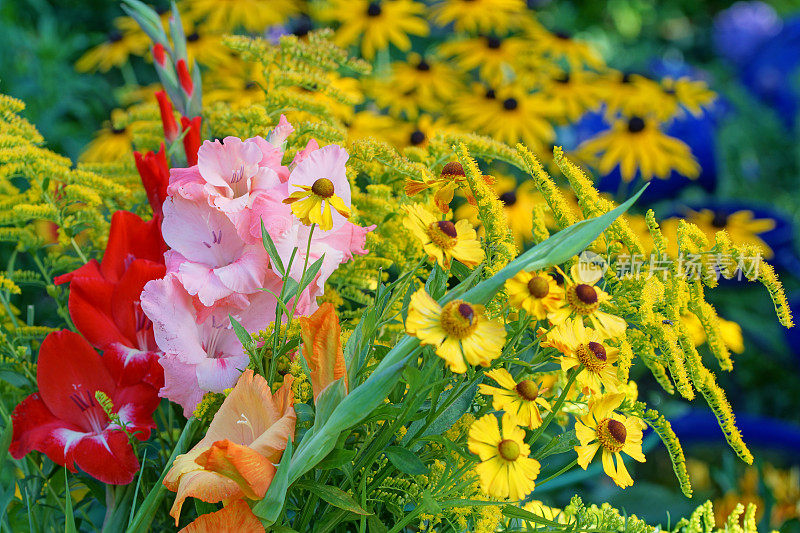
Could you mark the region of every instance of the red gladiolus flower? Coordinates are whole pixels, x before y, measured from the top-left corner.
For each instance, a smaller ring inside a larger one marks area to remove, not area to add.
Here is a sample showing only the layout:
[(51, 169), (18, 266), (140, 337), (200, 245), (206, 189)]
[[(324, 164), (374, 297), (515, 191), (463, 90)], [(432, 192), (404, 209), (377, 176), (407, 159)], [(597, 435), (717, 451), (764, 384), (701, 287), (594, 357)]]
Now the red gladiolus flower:
[[(161, 218), (162, 214), (162, 207), (167, 195), (167, 187), (169, 180), (169, 168), (163, 143), (158, 152), (146, 152), (144, 155), (139, 152), (134, 152), (134, 156), (137, 169), (139, 173), (155, 218)], [(177, 125), (175, 125), (176, 131), (175, 137), (177, 137)], [(167, 138), (169, 141), (169, 134)]]
[(168, 143), (172, 143), (179, 135), (179, 131), (173, 112), (173, 107), (166, 92), (164, 91), (157, 91), (155, 95), (159, 106), (165, 137)]
[(162, 44), (156, 43), (153, 47), (153, 56), (158, 65), (164, 67), (166, 59), (165, 53), (165, 49)]
[(113, 403), (113, 412), (117, 414), (130, 432), (136, 432), (136, 438), (146, 441), (155, 425), (151, 417), (159, 402), (156, 388), (143, 383), (120, 385), (123, 380), (108, 366), (106, 357), (101, 357), (81, 336), (69, 331), (60, 331), (49, 334), (42, 343), (39, 354), (37, 376), (39, 392), (29, 396), (16, 407), (12, 415), (13, 432), (10, 453), (17, 460), (33, 450), (38, 450), (55, 462), (76, 473), (78, 467), (101, 482), (111, 484), (126, 484), (131, 482), (140, 466), (126, 434), (118, 424), (111, 422), (95, 398), (96, 391), (103, 391)]
[(186, 155), (189, 167), (197, 164), (198, 156), (198, 152), (201, 145), (201, 117), (198, 116), (191, 119), (185, 117), (181, 117), (181, 122), (183, 130), (189, 129), (189, 131), (186, 135), (183, 140)]
[(177, 71), (180, 84), (187, 96), (191, 97), (193, 90), (193, 82), (190, 74), (185, 60), (179, 59), (177, 62)]
[(149, 280), (162, 278), (166, 273), (162, 255), (166, 247), (162, 239), (157, 219), (145, 222), (134, 214), (118, 210), (112, 217), (111, 229), (107, 248), (101, 264), (94, 260), (74, 271), (56, 278), (56, 284), (71, 282), (69, 304), (70, 315), (77, 328), (93, 346), (104, 351), (107, 366), (114, 367), (126, 384), (135, 383), (143, 380), (157, 388), (163, 387), (163, 370), (158, 361), (159, 351), (153, 336), (152, 324), (142, 311), (139, 299), (144, 286)]

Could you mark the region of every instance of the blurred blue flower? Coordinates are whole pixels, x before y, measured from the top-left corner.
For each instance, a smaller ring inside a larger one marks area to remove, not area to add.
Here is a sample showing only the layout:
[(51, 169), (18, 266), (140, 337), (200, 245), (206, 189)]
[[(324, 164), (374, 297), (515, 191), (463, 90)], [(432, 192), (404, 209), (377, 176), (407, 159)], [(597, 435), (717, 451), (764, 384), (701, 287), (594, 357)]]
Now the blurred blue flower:
[(737, 2), (729, 8), (718, 13), (714, 20), (713, 31), (713, 41), (714, 47), (718, 54), (739, 66), (745, 65), (763, 43), (779, 33), (782, 23), (775, 10), (769, 5), (763, 2), (752, 1), (750, 2)]
[[(736, 413), (736, 423), (742, 434), (744, 440), (748, 445), (779, 450), (795, 454), (800, 448), (800, 426), (776, 419)], [(683, 445), (704, 442), (719, 442), (724, 436), (713, 413), (707, 410), (691, 409), (682, 415), (671, 419), (672, 428)]]

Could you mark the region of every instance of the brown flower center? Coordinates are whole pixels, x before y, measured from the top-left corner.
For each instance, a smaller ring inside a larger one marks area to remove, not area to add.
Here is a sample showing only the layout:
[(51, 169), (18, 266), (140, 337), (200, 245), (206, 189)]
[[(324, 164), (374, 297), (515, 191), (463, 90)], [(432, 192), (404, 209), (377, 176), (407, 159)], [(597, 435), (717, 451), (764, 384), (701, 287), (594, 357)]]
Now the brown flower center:
[(324, 178), (318, 178), (313, 184), (311, 190), (314, 194), (323, 198), (331, 198), (334, 194), (334, 186), (330, 179)]
[(516, 385), (515, 389), (518, 394), (522, 398), (527, 401), (532, 401), (536, 400), (539, 394), (539, 389), (535, 382), (531, 380), (523, 380)]
[(474, 332), (480, 319), (477, 310), (470, 304), (461, 300), (455, 300), (446, 304), (441, 312), (440, 323), (448, 336), (460, 339), (464, 339)]
[(596, 373), (604, 369), (607, 365), (607, 356), (605, 348), (602, 344), (593, 341), (586, 344), (579, 345), (575, 352), (576, 356), (580, 363), (590, 371)]
[(530, 294), (535, 298), (539, 299), (543, 298), (548, 295), (549, 291), (549, 284), (548, 280), (543, 277), (539, 276), (535, 276), (526, 284)]
[(457, 242), (457, 231), (455, 226), (451, 221), (442, 220), (431, 223), (428, 228), (427, 234), (434, 245), (444, 250), (452, 248)]
[(513, 440), (507, 439), (503, 439), (498, 445), (498, 449), (500, 456), (504, 459), (508, 461), (515, 461), (520, 455), (520, 448), (517, 442)]
[(599, 308), (598, 295), (597, 291), (593, 286), (586, 284), (578, 284), (568, 288), (566, 292), (566, 300), (571, 309), (577, 313), (583, 315), (591, 314)]
[(625, 444), (627, 436), (627, 429), (623, 423), (615, 419), (605, 418), (598, 424), (596, 432), (598, 440), (605, 449), (612, 453), (616, 453), (622, 450)]
[(454, 177), (456, 176), (465, 177), (465, 172), (461, 163), (457, 162), (448, 162), (443, 168), (441, 172), (441, 176), (443, 177), (447, 176)]

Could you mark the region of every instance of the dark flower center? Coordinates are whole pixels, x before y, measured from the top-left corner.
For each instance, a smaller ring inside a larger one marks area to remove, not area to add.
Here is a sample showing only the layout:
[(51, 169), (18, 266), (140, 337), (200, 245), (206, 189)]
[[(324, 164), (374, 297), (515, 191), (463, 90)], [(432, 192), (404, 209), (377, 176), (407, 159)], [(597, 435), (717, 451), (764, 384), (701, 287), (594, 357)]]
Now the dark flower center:
[(538, 299), (544, 298), (549, 292), (549, 282), (543, 277), (538, 276), (534, 276), (527, 284), (528, 292), (534, 297)]
[(429, 71), (431, 67), (430, 66), (424, 59), (421, 59), (419, 63), (417, 64), (416, 69), (420, 71)]
[(487, 47), (491, 49), (499, 49), (502, 43), (502, 41), (497, 37), (493, 36), (489, 36), (488, 38), (487, 36)]
[(601, 344), (597, 342), (592, 341), (587, 344), (590, 351), (591, 351), (595, 358), (601, 361), (607, 361), (607, 355), (605, 347)]
[(564, 282), (564, 276), (560, 273), (558, 271), (554, 271), (549, 273), (549, 274), (554, 280), (558, 286), (563, 286)]
[(111, 43), (120, 42), (118, 41), (122, 40), (123, 36), (120, 32), (116, 30), (112, 30), (112, 31), (108, 33), (107, 38), (108, 42)]
[(534, 401), (538, 397), (539, 391), (537, 386), (535, 382), (531, 380), (524, 380), (516, 385), (515, 389), (518, 394), (524, 399), (528, 401)]
[(368, 6), (367, 12), (368, 16), (372, 17), (376, 17), (382, 14), (382, 10), (381, 6), (379, 2), (371, 2)]
[(509, 111), (515, 110), (518, 106), (518, 101), (514, 98), (507, 98), (503, 103), (504, 110), (505, 109)]
[(516, 192), (512, 190), (504, 193), (499, 196), (499, 198), (503, 203), (506, 207), (510, 207), (514, 205), (517, 201), (517, 197)]
[(425, 135), (421, 130), (416, 130), (410, 134), (410, 143), (415, 146), (422, 144), (425, 140)]
[(200, 36), (197, 32), (193, 32), (192, 34), (186, 36), (187, 43), (188, 42), (195, 42), (199, 40)]
[(722, 212), (716, 211), (712, 219), (711, 223), (713, 227), (718, 228), (726, 228), (728, 220), (728, 215)]
[(311, 190), (314, 194), (323, 198), (329, 198), (333, 196), (334, 192), (334, 186), (330, 179), (324, 178), (318, 178), (313, 184)]
[(313, 25), (310, 18), (307, 16), (303, 15), (297, 21), (292, 32), (295, 36), (302, 37), (306, 36), (313, 28)]
[(559, 39), (563, 40), (567, 40), (571, 38), (570, 34), (564, 31), (558, 31), (553, 33), (553, 35)]
[(496, 98), (496, 94), (494, 89), (488, 89), (485, 94), (485, 98), (490, 99), (494, 99)]
[(116, 127), (112, 127), (111, 132), (116, 135), (125, 133), (126, 130), (125, 127), (118, 128)]
[(570, 79), (570, 74), (568, 73), (564, 73), (554, 79), (557, 83), (561, 83), (564, 84), (569, 83)]
[(439, 230), (444, 234), (451, 238), (457, 238), (457, 233), (455, 225), (451, 221), (443, 220), (436, 223)]
[(624, 444), (626, 440), (627, 436), (627, 431), (625, 425), (621, 422), (617, 420), (612, 419), (608, 421), (608, 431), (611, 436), (620, 444)]
[(628, 124), (628, 131), (631, 133), (636, 133), (640, 132), (645, 129), (645, 122), (641, 117), (635, 116), (629, 119)]
[(461, 163), (457, 162), (448, 162), (443, 168), (441, 172), (441, 176), (465, 176), (465, 172)]
[(461, 303), (458, 308), (458, 312), (463, 318), (472, 323), (474, 316), (474, 311), (471, 305), (465, 303)]
[(575, 287), (575, 293), (579, 300), (583, 303), (589, 305), (595, 304), (597, 302), (598, 298), (596, 290), (591, 285), (585, 284), (580, 284)]

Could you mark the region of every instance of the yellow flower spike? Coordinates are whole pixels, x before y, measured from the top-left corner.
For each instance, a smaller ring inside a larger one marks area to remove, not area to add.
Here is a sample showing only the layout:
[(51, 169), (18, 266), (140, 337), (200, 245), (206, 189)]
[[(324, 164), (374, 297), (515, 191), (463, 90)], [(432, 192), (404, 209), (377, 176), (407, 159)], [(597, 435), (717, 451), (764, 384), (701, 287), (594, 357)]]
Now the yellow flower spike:
[(613, 412), (624, 401), (624, 394), (619, 394), (609, 394), (593, 399), (589, 404), (589, 413), (582, 417), (575, 424), (576, 435), (580, 443), (575, 449), (578, 456), (578, 464), (585, 470), (598, 451), (601, 451), (602, 462), (604, 471), (619, 487), (624, 488), (632, 485), (633, 481), (625, 466), (621, 456), (623, 452), (639, 462), (646, 462), (642, 450), (642, 431), (647, 425), (637, 417), (629, 417)]
[(553, 214), (553, 216), (559, 229), (563, 229), (579, 221), (579, 220), (560, 191), (534, 154), (522, 144), (517, 144), (516, 148), (519, 155), (523, 159), (524, 167), (535, 181), (537, 189), (542, 193)]
[(500, 321), (487, 319), (483, 306), (470, 304), (461, 300), (450, 301), (443, 307), (430, 297), (423, 288), (412, 294), (406, 325), (406, 333), (419, 338), (421, 343), (434, 346), (437, 355), (443, 359), (452, 372), (459, 373), (466, 372), (468, 364), (486, 366), (501, 355), (506, 336), (505, 326)]
[(533, 220), (532, 234), (533, 238), (533, 245), (538, 244), (545, 241), (550, 237), (550, 233), (545, 223), (546, 220), (545, 205), (539, 204), (534, 206), (532, 214)]
[(499, 387), (491, 386), (487, 384), (479, 384), (479, 393), (492, 396), (492, 406), (497, 411), (504, 411), (508, 414), (511, 421), (515, 424), (533, 429), (538, 428), (542, 423), (541, 409), (548, 411), (552, 408), (548, 401), (540, 396), (546, 389), (541, 388), (541, 384), (529, 378), (516, 382), (508, 371), (503, 368), (487, 371), (486, 375), (497, 383)]
[(296, 185), (302, 190), (294, 192), (282, 202), (291, 205), (292, 212), (306, 225), (317, 224), (324, 232), (333, 228), (332, 208), (347, 219), (352, 215), (350, 209), (345, 205), (343, 200), (335, 194), (333, 183), (328, 178), (319, 178), (310, 186)]
[(653, 429), (657, 433), (667, 449), (676, 476), (683, 493), (688, 498), (692, 498), (692, 489), (688, 472), (686, 466), (685, 456), (681, 445), (673, 430), (670, 422), (662, 415), (653, 409), (647, 409), (643, 414), (643, 418)]
[(443, 269), (449, 270), (454, 258), (469, 267), (473, 267), (481, 263), (485, 257), (485, 253), (481, 247), (474, 229), (467, 220), (459, 220), (455, 224), (447, 220), (440, 220), (420, 204), (415, 204), (406, 207), (407, 216), (404, 221), (405, 226), (422, 244), (423, 249), (428, 256), (430, 260), (436, 260)]
[(487, 414), (473, 423), (469, 430), (468, 444), (470, 452), (478, 455), (481, 462), (474, 468), (480, 478), (481, 489), (492, 498), (521, 500), (534, 490), (535, 482), (540, 470), (540, 463), (529, 456), (531, 447), (525, 442), (525, 432), (515, 424), (507, 413), (502, 420), (502, 430), (498, 425), (498, 420), (494, 414)]

